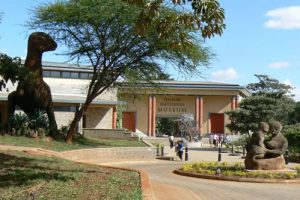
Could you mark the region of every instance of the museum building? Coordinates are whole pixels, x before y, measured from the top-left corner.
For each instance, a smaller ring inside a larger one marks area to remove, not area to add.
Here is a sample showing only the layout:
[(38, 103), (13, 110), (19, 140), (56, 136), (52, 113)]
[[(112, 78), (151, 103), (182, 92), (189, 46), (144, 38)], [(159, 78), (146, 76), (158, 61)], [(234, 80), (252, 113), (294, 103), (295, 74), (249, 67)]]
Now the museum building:
[[(230, 122), (225, 112), (236, 109), (240, 100), (250, 94), (244, 87), (234, 84), (211, 82), (159, 81), (156, 88), (145, 85), (140, 86), (138, 89), (125, 86), (119, 88), (111, 88), (96, 98), (85, 113), (79, 125), (80, 133), (86, 129), (117, 129), (117, 115), (120, 119), (121, 123), (119, 128), (125, 128), (131, 131), (144, 136), (154, 137), (161, 133), (158, 124), (162, 119), (171, 121), (175, 120), (184, 114), (188, 114), (194, 118), (197, 127), (201, 135), (209, 133), (231, 133), (226, 127), (226, 124)], [(87, 89), (92, 72), (90, 68), (63, 63), (49, 62), (43, 62), (43, 69), (44, 81), (49, 85), (51, 89), (55, 115), (58, 127), (65, 126), (71, 122), (77, 109), (84, 103)], [(6, 121), (7, 111), (7, 97), (9, 93), (15, 90), (17, 84), (8, 86), (8, 91), (4, 90), (0, 93), (0, 119), (2, 124)], [(16, 112), (20, 111), (17, 108)]]

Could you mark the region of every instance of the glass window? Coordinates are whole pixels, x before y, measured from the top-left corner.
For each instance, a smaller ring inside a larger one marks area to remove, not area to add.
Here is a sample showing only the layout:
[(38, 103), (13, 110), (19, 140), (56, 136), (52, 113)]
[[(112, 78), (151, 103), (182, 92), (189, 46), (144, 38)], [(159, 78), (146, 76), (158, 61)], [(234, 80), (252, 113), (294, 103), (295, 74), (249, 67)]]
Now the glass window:
[(65, 78), (70, 78), (71, 77), (71, 73), (69, 72), (62, 72), (62, 77)]
[(60, 72), (58, 71), (51, 71), (51, 77), (60, 77)]
[(88, 79), (88, 73), (82, 72), (80, 74), (80, 78), (87, 79)]
[(77, 72), (71, 72), (71, 78), (79, 78), (79, 73)]
[(43, 72), (43, 76), (46, 77), (50, 77), (50, 71), (44, 70)]
[(76, 106), (54, 106), (54, 111), (69, 112), (75, 112), (76, 110)]

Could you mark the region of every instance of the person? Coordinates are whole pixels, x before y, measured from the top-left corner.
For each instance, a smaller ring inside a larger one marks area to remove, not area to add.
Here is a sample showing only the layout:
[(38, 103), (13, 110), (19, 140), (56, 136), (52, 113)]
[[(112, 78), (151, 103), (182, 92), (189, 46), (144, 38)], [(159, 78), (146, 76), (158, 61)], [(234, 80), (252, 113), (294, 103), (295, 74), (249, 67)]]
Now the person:
[(182, 162), (183, 156), (183, 150), (184, 148), (183, 141), (181, 140), (177, 142), (177, 152), (180, 159)]
[(210, 147), (212, 147), (213, 141), (213, 134), (211, 133), (209, 133), (209, 139)]
[(215, 148), (217, 145), (217, 141), (218, 137), (217, 134), (213, 134), (213, 143)]
[(224, 135), (223, 134), (219, 134), (219, 147), (222, 147), (224, 140)]
[(172, 149), (174, 145), (174, 136), (172, 135), (169, 136), (170, 148)]

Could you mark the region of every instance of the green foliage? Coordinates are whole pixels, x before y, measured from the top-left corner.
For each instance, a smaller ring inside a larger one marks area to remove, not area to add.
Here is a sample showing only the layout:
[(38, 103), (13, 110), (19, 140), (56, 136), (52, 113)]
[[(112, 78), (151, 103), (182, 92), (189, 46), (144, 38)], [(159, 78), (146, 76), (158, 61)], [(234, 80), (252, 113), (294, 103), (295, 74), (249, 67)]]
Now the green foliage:
[(275, 120), (280, 122), (285, 125), (290, 123), (290, 116), (294, 111), (295, 105), (295, 101), (291, 97), (290, 93), (292, 88), (289, 86), (281, 83), (277, 80), (273, 79), (266, 75), (254, 75), (259, 79), (259, 83), (252, 83), (247, 85), (247, 88), (253, 95), (242, 100), (239, 106), (239, 109), (233, 111), (227, 112), (231, 121), (227, 126), (230, 130), (244, 134), (248, 133), (250, 129), (253, 132), (257, 130), (257, 124), (262, 121), (269, 122)]
[(294, 112), (290, 113), (289, 117), (289, 121), (290, 123), (288, 124), (293, 124), (300, 123), (300, 101), (297, 101), (295, 107)]
[(292, 125), (289, 125), (284, 127), (282, 133), (283, 131), (284, 136), (287, 138), (290, 152), (291, 156), (295, 156), (294, 157), (299, 153), (300, 153), (300, 123)]
[(12, 116), (9, 120), (10, 126), (15, 129), (17, 135), (23, 135), (32, 136), (29, 134), (33, 134), (29, 132), (32, 131), (38, 134), (38, 132), (41, 133), (41, 136), (45, 134), (40, 131), (37, 130), (41, 128), (46, 130), (48, 127), (48, 119), (44, 111), (37, 110), (31, 114), (31, 115), (27, 115), (24, 113), (17, 113)]
[(156, 124), (157, 128), (156, 126), (158, 133), (158, 134), (173, 135), (175, 134), (177, 122), (176, 123), (175, 118), (158, 118), (157, 121), (157, 126)]
[(17, 80), (18, 81), (22, 70), (21, 59), (18, 57), (12, 58), (5, 54), (1, 53), (0, 54), (0, 74), (1, 78), (0, 83), (0, 90), (1, 92), (3, 88), (6, 88), (6, 84), (7, 84), (9, 80), (14, 84)]
[(9, 124), (10, 123), (12, 128), (13, 128), (17, 131), (23, 127), (27, 127), (28, 126), (28, 122), (29, 120), (27, 115), (23, 113), (18, 113), (14, 114), (9, 120)]
[(184, 164), (181, 170), (185, 172), (202, 174), (205, 175), (215, 175), (218, 168), (219, 170), (220, 168), (221, 176), (239, 177), (250, 178), (258, 178), (279, 179), (293, 179), (297, 177), (297, 172), (268, 172), (250, 171), (246, 171), (242, 163), (238, 163), (214, 162), (201, 162), (197, 163), (194, 163)]
[(48, 123), (49, 125), (48, 118), (45, 112), (40, 110), (35, 110), (33, 113), (28, 116), (29, 124), (29, 128), (34, 129), (32, 130), (37, 130), (39, 128), (44, 128), (44, 129), (48, 128)]
[[(140, 34), (144, 34), (150, 29), (152, 24), (158, 24), (155, 28), (159, 30), (160, 35), (165, 35), (177, 29), (177, 27), (184, 25), (186, 28), (198, 30), (203, 38), (209, 38), (216, 35), (221, 35), (226, 26), (225, 27), (224, 20), (225, 16), (224, 13), (224, 9), (220, 5), (218, 0), (195, 0), (191, 1), (181, 0), (172, 0), (173, 5), (170, 5), (173, 7), (177, 10), (182, 10), (183, 12), (176, 16), (169, 16), (163, 19), (163, 20), (159, 18), (164, 8), (164, 5), (168, 5), (170, 1), (159, 0), (161, 1), (152, 1), (130, 0), (122, 0), (135, 5), (143, 9), (135, 25), (136, 31)], [(192, 8), (193, 12), (186, 11), (186, 5)]]

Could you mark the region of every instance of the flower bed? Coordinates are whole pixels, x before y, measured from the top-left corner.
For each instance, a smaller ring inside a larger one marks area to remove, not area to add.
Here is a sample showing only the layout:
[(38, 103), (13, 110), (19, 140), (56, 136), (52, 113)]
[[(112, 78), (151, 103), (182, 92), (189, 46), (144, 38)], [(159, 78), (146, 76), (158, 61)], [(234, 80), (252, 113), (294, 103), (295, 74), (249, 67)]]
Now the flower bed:
[(186, 173), (204, 175), (220, 177), (244, 178), (248, 178), (269, 179), (295, 179), (300, 178), (300, 167), (296, 168), (296, 170), (262, 171), (264, 170), (245, 170), (245, 166), (241, 163), (211, 162), (200, 162), (198, 163), (192, 163), (184, 164), (180, 171)]

